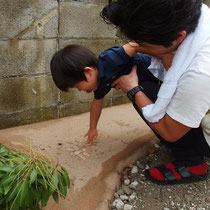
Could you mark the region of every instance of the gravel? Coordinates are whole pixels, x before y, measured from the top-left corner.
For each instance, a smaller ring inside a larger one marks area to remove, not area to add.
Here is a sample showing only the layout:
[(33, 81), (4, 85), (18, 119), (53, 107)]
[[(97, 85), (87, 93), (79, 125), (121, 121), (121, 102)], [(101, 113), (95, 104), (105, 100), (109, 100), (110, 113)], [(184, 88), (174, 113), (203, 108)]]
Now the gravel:
[[(117, 187), (113, 197), (114, 197), (113, 201), (110, 204), (110, 210), (173, 210), (171, 209), (180, 210), (206, 210), (210, 209), (210, 178), (207, 180), (191, 184), (169, 185), (166, 186), (158, 185), (146, 180), (143, 174), (143, 170), (150, 168), (163, 164), (172, 160), (170, 153), (164, 145), (156, 144), (154, 148), (149, 151), (148, 155), (138, 160), (135, 164), (131, 164), (125, 168), (121, 173), (121, 184)], [(207, 165), (208, 165), (210, 169), (210, 158), (206, 158)]]

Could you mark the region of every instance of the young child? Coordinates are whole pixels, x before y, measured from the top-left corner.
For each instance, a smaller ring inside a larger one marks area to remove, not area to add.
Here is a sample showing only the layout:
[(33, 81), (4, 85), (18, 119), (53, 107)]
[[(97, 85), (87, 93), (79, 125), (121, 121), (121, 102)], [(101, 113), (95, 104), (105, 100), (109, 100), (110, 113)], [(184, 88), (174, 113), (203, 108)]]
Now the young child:
[[(77, 45), (69, 45), (55, 53), (51, 61), (51, 69), (53, 80), (58, 88), (63, 91), (67, 91), (71, 88), (76, 88), (80, 91), (84, 91), (88, 93), (94, 92), (94, 98), (91, 106), (90, 115), (90, 126), (88, 131), (85, 136), (87, 139), (86, 143), (90, 145), (96, 141), (98, 135), (97, 126), (102, 109), (104, 96), (111, 90), (113, 81), (117, 79), (121, 76), (130, 73), (133, 65), (137, 65), (137, 70), (140, 83), (149, 77), (158, 84), (160, 81), (152, 76), (151, 72), (147, 70), (148, 66), (150, 65), (151, 57), (148, 55), (137, 53), (139, 52), (144, 53), (148, 53), (144, 48), (135, 43), (131, 43), (126, 44), (121, 47), (111, 47), (100, 54), (97, 59), (96, 55), (87, 48)], [(172, 60), (172, 54), (157, 57), (161, 59), (166, 69), (168, 69)]]

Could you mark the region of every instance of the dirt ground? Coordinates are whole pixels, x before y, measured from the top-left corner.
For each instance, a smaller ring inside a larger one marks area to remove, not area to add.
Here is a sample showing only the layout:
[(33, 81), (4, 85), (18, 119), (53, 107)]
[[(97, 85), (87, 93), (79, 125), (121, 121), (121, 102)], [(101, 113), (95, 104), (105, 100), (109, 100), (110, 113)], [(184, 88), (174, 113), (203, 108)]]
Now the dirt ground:
[(98, 126), (99, 132), (99, 136), (97, 141), (93, 146), (89, 147), (84, 144), (85, 140), (84, 135), (87, 131), (89, 127), (89, 112), (75, 116), (39, 123), (17, 127), (8, 129), (0, 130), (0, 144), (15, 148), (24, 146), (31, 139), (40, 152), (52, 158), (67, 169), (71, 180), (71, 186), (66, 199), (61, 201), (57, 205), (52, 199), (44, 210), (105, 210), (109, 209), (109, 204), (113, 197), (114, 190), (120, 181), (120, 171), (129, 163), (134, 162), (140, 157), (145, 155), (148, 148), (155, 139), (151, 131), (140, 118), (130, 103), (104, 109)]

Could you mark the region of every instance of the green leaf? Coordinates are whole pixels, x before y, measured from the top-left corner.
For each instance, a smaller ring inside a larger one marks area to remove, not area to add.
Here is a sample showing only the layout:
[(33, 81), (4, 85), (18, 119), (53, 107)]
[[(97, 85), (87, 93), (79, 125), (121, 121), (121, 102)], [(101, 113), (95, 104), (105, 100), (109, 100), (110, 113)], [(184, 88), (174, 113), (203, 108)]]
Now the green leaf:
[(0, 183), (1, 188), (2, 187), (8, 184), (9, 183), (13, 182), (15, 180), (16, 176), (17, 175), (10, 175), (12, 176), (7, 176), (2, 179)]
[(32, 209), (32, 206), (33, 208), (35, 203), (34, 202), (35, 195), (34, 197), (35, 193), (35, 192), (33, 188), (31, 186), (28, 190), (28, 194), (27, 192), (26, 197), (24, 204), (25, 203), (26, 206), (30, 209)]
[(0, 173), (0, 179), (4, 177), (6, 175), (7, 177), (7, 174), (6, 173), (2, 173), (1, 175)]
[(12, 204), (10, 208), (10, 210), (20, 210), (19, 195), (12, 203)]
[(43, 186), (44, 186), (45, 189), (47, 187), (45, 181), (44, 183), (43, 178), (39, 178), (37, 179), (38, 183), (39, 183)]
[(4, 166), (0, 166), (0, 171), (10, 172), (14, 169), (12, 167), (3, 165)]
[(61, 172), (63, 176), (62, 176), (65, 182), (69, 189), (70, 187), (70, 180), (67, 172), (65, 168), (62, 167), (61, 170)]
[(8, 185), (4, 186), (4, 195), (6, 195), (12, 187), (13, 186), (9, 183)]
[(27, 193), (28, 195), (29, 188), (28, 183), (28, 179), (26, 179), (23, 183), (21, 187), (20, 198), (20, 206), (21, 206), (26, 198)]
[(4, 152), (6, 155), (9, 151), (7, 148), (3, 147), (1, 148), (0, 149), (0, 155), (4, 155)]
[(54, 191), (52, 195), (55, 202), (58, 203), (59, 202), (58, 193), (57, 191)]
[(42, 195), (43, 194), (41, 194), (44, 189), (42, 188), (37, 188), (39, 189), (35, 191), (35, 201), (36, 205), (38, 205), (41, 199)]
[(14, 184), (9, 192), (6, 196), (6, 201), (7, 203), (13, 199), (17, 194), (19, 191), (20, 191), (22, 182), (18, 182)]
[(42, 195), (41, 202), (41, 206), (42, 208), (46, 206), (49, 199), (50, 198), (49, 189), (45, 190), (43, 190)]
[(50, 195), (57, 189), (58, 183), (58, 174), (56, 170), (55, 170), (51, 179), (49, 191)]
[(61, 176), (57, 177), (59, 178), (59, 182), (58, 186), (60, 191), (60, 195), (64, 198), (66, 197), (67, 191), (65, 183), (62, 177)]
[(30, 185), (34, 183), (34, 182), (37, 178), (37, 173), (36, 169), (33, 169), (30, 175)]
[(0, 199), (0, 207), (2, 204), (5, 200), (4, 198), (2, 199)]

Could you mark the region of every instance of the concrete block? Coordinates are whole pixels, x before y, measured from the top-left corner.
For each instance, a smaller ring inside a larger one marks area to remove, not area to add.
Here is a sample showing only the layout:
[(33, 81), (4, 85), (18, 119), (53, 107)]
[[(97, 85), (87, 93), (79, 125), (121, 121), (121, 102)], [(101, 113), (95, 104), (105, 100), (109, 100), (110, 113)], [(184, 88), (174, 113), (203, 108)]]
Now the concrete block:
[(0, 64), (1, 68), (0, 75), (1, 76), (26, 75), (25, 74), (29, 75), (33, 74), (50, 72), (50, 61), (53, 55), (57, 49), (57, 44), (55, 39), (49, 39), (47, 40), (22, 40), (15, 42), (4, 41), (0, 41)]
[(88, 101), (90, 102), (80, 103), (74, 103), (66, 105), (63, 105), (59, 106), (60, 113), (60, 117), (64, 117), (68, 116), (75, 115), (82, 113), (89, 112), (90, 110), (91, 105), (92, 101)]
[(113, 97), (123, 96), (127, 96), (125, 93), (120, 90), (113, 89)]
[[(109, 2), (106, 0), (76, 0), (79, 2), (89, 3), (102, 4), (106, 4)], [(61, 2), (69, 2), (73, 0), (71, 0), (61, 0)]]
[(103, 108), (112, 106), (112, 99), (113, 93), (113, 89), (111, 89), (109, 93), (104, 97)]
[(52, 80), (51, 76), (39, 76), (35, 77), (20, 77), (0, 79), (0, 113), (11, 113), (19, 111), (22, 111), (30, 109), (36, 109), (44, 107), (49, 107), (55, 105), (57, 102), (57, 90)]
[(67, 92), (61, 92), (61, 102), (62, 104), (69, 103), (81, 103), (85, 102), (92, 101), (93, 97), (94, 97), (93, 93), (89, 93), (89, 94), (83, 91), (80, 91), (75, 88), (71, 89)]
[(73, 38), (71, 37), (78, 38), (116, 38), (115, 33), (117, 32), (116, 31), (113, 26), (109, 26), (106, 24), (104, 22), (100, 17), (100, 13), (103, 7), (102, 5), (90, 4), (86, 4), (79, 2), (63, 2), (60, 7), (60, 31), (59, 36), (63, 38)]
[(114, 40), (95, 40), (77, 39), (72, 39), (66, 40), (60, 39), (59, 46), (60, 49), (70, 44), (74, 44), (81, 45), (88, 48), (89, 49), (98, 56), (101, 52), (108, 48), (116, 45), (116, 41)]
[(39, 122), (53, 119), (57, 118), (57, 108), (56, 106), (52, 106), (54, 107), (43, 108), (28, 110), (27, 110), (23, 112), (19, 112), (7, 114), (1, 114), (0, 112), (0, 129), (8, 128), (16, 126), (22, 125)]
[(20, 0), (16, 1), (12, 0), (0, 0), (0, 17), (1, 21), (0, 28), (0, 38), (8, 38), (12, 39), (27, 38), (38, 38), (42, 37), (49, 38), (56, 37), (58, 29), (58, 2), (55, 0), (34, 0), (30, 1), (26, 0)]
[(131, 101), (126, 97), (128, 96), (125, 96), (121, 95), (123, 96), (113, 97), (112, 101), (112, 105), (118, 105), (128, 103)]

